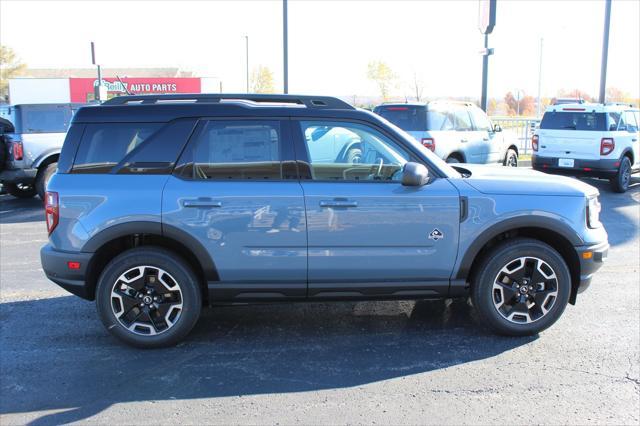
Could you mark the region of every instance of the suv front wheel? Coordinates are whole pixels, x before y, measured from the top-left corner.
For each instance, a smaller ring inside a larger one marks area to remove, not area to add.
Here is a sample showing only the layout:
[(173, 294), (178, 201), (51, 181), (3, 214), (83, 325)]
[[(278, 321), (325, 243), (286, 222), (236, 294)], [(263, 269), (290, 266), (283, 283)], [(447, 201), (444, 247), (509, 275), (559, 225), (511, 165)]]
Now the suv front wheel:
[(626, 192), (629, 186), (631, 179), (631, 162), (628, 156), (624, 156), (620, 164), (618, 171), (616, 175), (610, 179), (610, 183), (612, 188), (614, 192), (622, 193)]
[(131, 345), (144, 348), (164, 347), (176, 344), (188, 334), (196, 323), (200, 315), (202, 300), (198, 279), (188, 264), (174, 253), (162, 248), (144, 246), (127, 250), (116, 257), (106, 266), (99, 279), (96, 291), (96, 302), (99, 315), (106, 328), (118, 338)]
[(559, 253), (547, 244), (533, 239), (518, 238), (500, 244), (484, 256), (472, 284), (472, 296), (473, 304), (484, 324), (500, 334), (519, 336), (535, 334), (544, 330), (556, 322), (563, 312), (568, 302), (571, 288), (571, 279), (568, 267)]

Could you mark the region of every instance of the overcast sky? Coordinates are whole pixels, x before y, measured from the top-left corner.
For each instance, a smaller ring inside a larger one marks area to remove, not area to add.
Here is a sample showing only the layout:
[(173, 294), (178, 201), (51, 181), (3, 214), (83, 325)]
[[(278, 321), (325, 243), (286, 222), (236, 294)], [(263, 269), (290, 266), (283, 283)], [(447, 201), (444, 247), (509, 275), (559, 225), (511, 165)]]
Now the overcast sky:
[[(244, 34), (249, 36), (250, 66), (265, 65), (274, 71), (278, 90), (282, 90), (282, 1), (68, 1), (14, 1), (0, 0), (0, 42), (13, 48), (30, 67), (91, 67), (89, 41), (96, 41), (99, 61), (106, 67), (178, 67), (222, 79), (225, 91), (243, 91), (245, 86)], [(477, 29), (478, 1), (301, 1), (289, 0), (289, 88), (291, 93), (329, 94), (342, 96), (378, 94), (375, 85), (366, 78), (367, 62), (380, 59), (389, 64), (403, 82), (412, 82), (414, 71), (425, 84), (425, 95), (433, 97), (450, 96), (480, 96), (482, 34)], [(542, 82), (543, 95), (552, 96), (561, 88), (577, 88), (598, 95), (605, 1), (530, 1), (498, 0), (497, 24), (489, 40), (496, 53), (490, 60), (489, 91), (491, 97), (502, 97), (506, 91), (520, 89), (535, 96), (537, 92), (540, 37), (544, 38)], [(608, 83), (640, 98), (640, 0), (614, 0), (612, 7)], [(411, 94), (406, 83), (393, 90), (396, 95)]]

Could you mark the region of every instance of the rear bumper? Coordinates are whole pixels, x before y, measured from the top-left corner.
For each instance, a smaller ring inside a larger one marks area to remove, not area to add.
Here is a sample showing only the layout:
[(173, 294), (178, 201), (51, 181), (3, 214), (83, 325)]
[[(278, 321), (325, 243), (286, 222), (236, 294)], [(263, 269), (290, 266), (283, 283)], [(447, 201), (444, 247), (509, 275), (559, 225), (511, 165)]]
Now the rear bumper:
[(570, 175), (574, 176), (578, 175), (611, 177), (617, 174), (620, 163), (620, 159), (604, 159), (592, 160), (574, 159), (574, 167), (559, 167), (559, 157), (544, 157), (534, 154), (532, 157), (532, 168), (539, 171)]
[(600, 269), (606, 260), (608, 255), (609, 244), (606, 242), (588, 246), (577, 247), (576, 249), (580, 262), (580, 278), (576, 294), (582, 293), (584, 291), (590, 286), (593, 275)]
[(15, 183), (28, 183), (32, 182), (35, 178), (37, 174), (37, 169), (11, 169), (7, 170), (3, 170), (0, 174), (0, 182)]
[[(40, 250), (41, 261), (42, 267), (48, 279), (49, 279), (71, 293), (87, 300), (94, 300), (94, 295), (86, 284), (86, 272), (93, 253), (66, 252), (55, 250), (49, 243)], [(68, 262), (78, 262), (81, 268), (73, 270), (68, 268)]]

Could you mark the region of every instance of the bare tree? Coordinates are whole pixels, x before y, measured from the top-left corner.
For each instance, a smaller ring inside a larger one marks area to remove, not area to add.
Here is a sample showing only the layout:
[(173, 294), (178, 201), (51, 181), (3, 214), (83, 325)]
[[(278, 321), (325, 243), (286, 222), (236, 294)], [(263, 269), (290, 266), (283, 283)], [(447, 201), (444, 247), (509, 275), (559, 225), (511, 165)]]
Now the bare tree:
[(416, 72), (414, 72), (413, 85), (416, 101), (420, 102), (421, 101), (424, 89), (424, 85), (422, 81), (418, 77)]

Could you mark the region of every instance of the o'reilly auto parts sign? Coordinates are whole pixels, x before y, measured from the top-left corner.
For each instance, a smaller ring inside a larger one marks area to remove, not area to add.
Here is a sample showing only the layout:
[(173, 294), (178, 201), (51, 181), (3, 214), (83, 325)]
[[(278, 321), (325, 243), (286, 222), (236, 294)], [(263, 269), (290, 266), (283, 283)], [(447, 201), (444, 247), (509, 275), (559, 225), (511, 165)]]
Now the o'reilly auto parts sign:
[[(121, 78), (122, 83), (115, 78), (103, 78), (102, 83), (107, 89), (108, 94), (111, 96), (126, 94), (127, 89), (131, 92), (138, 94), (149, 93), (201, 93), (201, 78)], [(70, 78), (69, 81), (71, 102), (86, 102), (93, 99), (94, 93), (94, 87), (98, 85), (98, 80), (94, 78)]]

